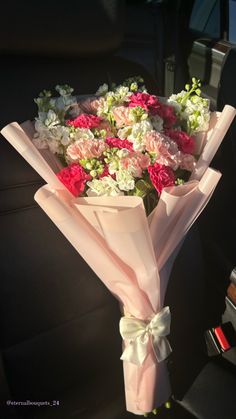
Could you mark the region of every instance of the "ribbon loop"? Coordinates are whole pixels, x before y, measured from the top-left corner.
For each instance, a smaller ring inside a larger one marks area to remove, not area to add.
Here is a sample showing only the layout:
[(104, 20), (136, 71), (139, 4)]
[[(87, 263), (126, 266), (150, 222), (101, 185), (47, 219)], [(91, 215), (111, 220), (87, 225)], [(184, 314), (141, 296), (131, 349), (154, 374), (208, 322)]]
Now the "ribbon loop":
[(171, 347), (166, 337), (170, 332), (170, 328), (171, 316), (169, 307), (165, 307), (148, 322), (132, 317), (122, 317), (120, 321), (120, 331), (122, 338), (129, 342), (123, 353), (121, 359), (138, 365), (142, 365), (150, 350), (149, 342), (151, 342), (151, 346), (153, 350), (158, 362), (160, 362), (167, 358), (171, 352)]

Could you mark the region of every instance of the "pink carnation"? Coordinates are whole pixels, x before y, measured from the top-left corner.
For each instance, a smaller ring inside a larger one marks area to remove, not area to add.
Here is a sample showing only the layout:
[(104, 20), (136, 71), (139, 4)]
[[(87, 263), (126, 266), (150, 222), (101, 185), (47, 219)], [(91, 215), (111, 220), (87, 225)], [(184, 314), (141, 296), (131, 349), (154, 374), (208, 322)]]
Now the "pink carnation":
[(192, 154), (193, 154), (195, 146), (195, 143), (193, 138), (189, 136), (186, 132), (172, 129), (170, 129), (165, 131), (165, 134), (176, 142), (181, 152), (182, 151), (183, 153)]
[(82, 194), (85, 188), (85, 185), (87, 180), (91, 180), (91, 176), (87, 174), (81, 166), (77, 164), (71, 164), (71, 165), (61, 170), (57, 175), (59, 179), (74, 196), (76, 197)]
[(140, 152), (134, 152), (136, 153), (132, 153), (128, 156), (121, 159), (120, 164), (123, 169), (126, 169), (130, 171), (134, 177), (142, 177), (142, 174), (143, 170), (147, 169), (150, 164), (150, 158), (148, 154), (144, 154)]
[(85, 159), (97, 157), (100, 157), (107, 146), (106, 145), (104, 141), (99, 139), (80, 139), (69, 145), (66, 151), (66, 155), (68, 160), (70, 161), (77, 162), (81, 159)]
[(157, 114), (160, 107), (160, 103), (157, 97), (153, 95), (151, 95), (147, 93), (142, 93), (138, 92), (140, 93), (135, 93), (130, 97), (130, 101), (128, 105), (130, 107), (135, 107), (139, 106), (143, 108), (148, 112), (149, 112), (153, 115)]
[[(147, 132), (145, 136), (145, 143), (146, 143), (145, 147), (147, 151), (153, 153), (153, 152), (159, 155), (160, 151), (159, 152), (160, 147), (165, 141), (165, 136), (160, 133), (156, 131), (152, 130), (152, 131)], [(176, 149), (177, 151), (177, 147), (176, 145)]]
[(116, 106), (112, 111), (113, 116), (116, 122), (116, 127), (119, 128), (132, 124), (132, 120), (130, 118), (130, 110), (128, 107), (122, 106)]
[(174, 109), (172, 106), (163, 104), (160, 104), (160, 106), (158, 109), (157, 113), (164, 121), (164, 125), (169, 128), (169, 127), (173, 126), (176, 122), (176, 118), (177, 119), (175, 114)]
[(173, 170), (177, 170), (179, 166), (180, 153), (177, 146), (176, 142), (167, 137), (166, 136), (155, 131), (151, 131), (146, 134), (145, 138), (146, 144), (146, 149), (148, 152), (155, 153), (156, 157), (156, 162), (157, 162), (163, 165), (170, 166)]
[(130, 151), (133, 151), (133, 145), (130, 141), (126, 140), (122, 140), (119, 138), (107, 138), (106, 141), (107, 144), (111, 147), (122, 149), (124, 148)]
[(150, 176), (151, 181), (153, 185), (159, 194), (161, 194), (163, 188), (170, 186), (173, 186), (175, 182), (175, 178), (173, 170), (168, 166), (162, 165), (158, 163), (156, 163), (153, 165), (148, 167), (148, 171)]
[(101, 118), (91, 114), (81, 114), (74, 119), (72, 120), (67, 120), (66, 123), (68, 125), (73, 126), (76, 128), (97, 128), (102, 120)]

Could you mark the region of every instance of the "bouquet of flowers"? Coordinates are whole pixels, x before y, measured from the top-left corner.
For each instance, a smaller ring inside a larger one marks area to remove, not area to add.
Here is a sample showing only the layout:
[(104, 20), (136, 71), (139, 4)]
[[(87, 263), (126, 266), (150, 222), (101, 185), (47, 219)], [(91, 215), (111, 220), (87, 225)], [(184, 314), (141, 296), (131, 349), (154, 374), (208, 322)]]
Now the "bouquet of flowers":
[(206, 131), (210, 119), (209, 104), (207, 100), (200, 97), (199, 81), (193, 78), (193, 85), (178, 95), (172, 95), (165, 104), (155, 96), (147, 93), (143, 85), (139, 86), (140, 79), (130, 79), (120, 86), (114, 86), (112, 90), (108, 91), (108, 86), (104, 85), (99, 88), (95, 98), (88, 99), (83, 105), (84, 109), (74, 106), (75, 99), (71, 94), (73, 90), (68, 86), (55, 86), (61, 97), (55, 99), (51, 97), (51, 92), (45, 91), (34, 101), (38, 104), (39, 112), (35, 124), (36, 133), (33, 142), (38, 149), (48, 149), (59, 158), (65, 168), (57, 174), (60, 180), (74, 196), (117, 196), (126, 195), (143, 197), (148, 214), (156, 206), (158, 199), (163, 188), (184, 183), (190, 176), (195, 166), (196, 142), (193, 135), (200, 131)]
[(168, 98), (159, 98), (148, 93), (140, 78), (126, 80), (122, 85), (114, 86), (109, 90), (107, 85), (102, 85), (94, 96), (76, 97), (72, 95), (73, 90), (68, 85), (55, 87), (60, 97), (53, 97), (51, 92), (45, 91), (36, 99), (39, 111), (34, 123), (28, 122), (21, 124), (11, 123), (2, 130), (3, 135), (49, 184), (38, 190), (34, 198), (109, 289), (118, 299), (121, 304), (123, 313), (120, 323), (120, 330), (123, 341), (123, 352), (125, 388), (127, 410), (140, 415), (151, 411), (168, 400), (171, 390), (165, 360), (172, 350), (167, 339), (170, 328), (170, 307), (163, 307), (165, 292), (173, 262), (187, 232), (209, 200), (222, 174), (209, 168), (210, 163), (235, 115), (235, 109), (227, 105), (222, 113), (210, 113), (208, 101), (201, 97), (200, 81), (192, 78), (192, 86), (186, 85), (185, 90)]

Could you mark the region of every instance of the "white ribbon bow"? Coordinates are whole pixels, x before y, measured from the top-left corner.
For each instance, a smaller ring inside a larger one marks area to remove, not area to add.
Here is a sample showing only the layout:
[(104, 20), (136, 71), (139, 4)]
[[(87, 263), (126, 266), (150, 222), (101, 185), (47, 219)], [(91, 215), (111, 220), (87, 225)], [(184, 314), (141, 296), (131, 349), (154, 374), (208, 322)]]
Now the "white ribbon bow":
[(120, 333), (123, 339), (127, 340), (129, 342), (120, 359), (133, 363), (137, 365), (142, 365), (150, 350), (149, 342), (150, 342), (158, 362), (160, 362), (167, 358), (171, 352), (171, 347), (166, 337), (170, 332), (170, 328), (171, 316), (169, 307), (165, 307), (152, 318), (150, 322), (137, 319), (133, 317), (122, 317), (120, 321)]

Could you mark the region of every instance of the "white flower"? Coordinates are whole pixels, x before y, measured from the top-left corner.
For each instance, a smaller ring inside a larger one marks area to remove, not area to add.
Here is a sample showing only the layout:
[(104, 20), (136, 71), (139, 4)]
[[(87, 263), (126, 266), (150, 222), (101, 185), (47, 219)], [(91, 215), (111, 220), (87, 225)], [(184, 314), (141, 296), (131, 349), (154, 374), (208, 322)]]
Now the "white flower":
[(119, 168), (119, 163), (118, 159), (116, 159), (114, 158), (113, 160), (109, 162), (108, 167), (109, 172), (111, 175), (115, 173), (116, 173), (116, 172)]
[(59, 141), (55, 139), (51, 138), (49, 142), (48, 140), (48, 146), (50, 150), (53, 154), (63, 154), (63, 149)]
[(119, 159), (121, 159), (129, 155), (129, 151), (125, 148), (121, 148), (123, 149), (118, 149), (116, 153), (116, 155), (117, 155)]
[(57, 98), (50, 98), (49, 102), (50, 106), (51, 109), (55, 109), (56, 105), (55, 106)]
[(209, 106), (209, 102), (207, 99), (203, 98), (197, 94), (187, 96), (188, 94), (185, 90), (176, 95), (174, 94), (168, 99), (168, 103), (172, 105), (175, 109), (181, 122), (184, 122), (184, 125), (187, 126), (188, 132), (192, 135), (197, 132), (207, 130), (210, 117)]
[(120, 170), (116, 172), (116, 180), (120, 189), (126, 191), (133, 190), (135, 186), (135, 181), (129, 170)]
[(144, 150), (145, 146), (145, 134), (153, 129), (153, 127), (150, 121), (149, 120), (145, 120), (140, 122), (133, 125), (132, 128), (131, 134), (128, 135), (127, 139), (133, 143), (133, 147), (135, 151), (140, 151)]
[(60, 125), (53, 125), (49, 128), (50, 127), (45, 126), (43, 122), (39, 120), (36, 120), (35, 125), (36, 134), (34, 135), (34, 139), (33, 141), (37, 148), (49, 148), (54, 154), (56, 153), (63, 154), (63, 146), (68, 146), (71, 142), (70, 135), (70, 131), (69, 127), (65, 127)]
[(120, 102), (124, 102), (129, 100), (129, 98), (133, 93), (129, 91), (129, 88), (121, 85), (122, 86), (118, 86), (115, 90), (115, 96), (117, 101)]
[(86, 128), (76, 128), (75, 132), (74, 132), (70, 134), (71, 138), (73, 138), (74, 141), (77, 141), (81, 139), (89, 140), (93, 140), (95, 138), (94, 135), (90, 129)]
[(117, 183), (113, 178), (109, 176), (106, 176), (101, 179), (94, 179), (86, 184), (90, 187), (87, 191), (87, 195), (90, 196), (113, 196), (124, 195), (124, 193), (118, 188), (118, 184)]
[(72, 96), (61, 96), (55, 99), (55, 107), (57, 111), (63, 110), (66, 111), (70, 106), (76, 102), (76, 98)]
[(71, 142), (70, 135), (70, 131), (69, 127), (66, 127), (59, 125), (50, 129), (50, 137), (60, 141), (61, 144), (65, 146), (69, 145)]
[(49, 130), (44, 124), (42, 120), (38, 119), (36, 119), (35, 124), (35, 132), (36, 130), (35, 138), (38, 137), (38, 138), (46, 140), (48, 138), (49, 134)]
[(71, 94), (74, 90), (74, 89), (70, 87), (70, 86), (66, 84), (67, 85), (56, 85), (55, 90), (62, 96), (66, 96)]
[(110, 174), (114, 174), (115, 173), (119, 170), (120, 166), (120, 162), (121, 160), (129, 155), (129, 151), (126, 149), (120, 149), (116, 151), (115, 155), (112, 156), (111, 159), (108, 164), (109, 172)]
[(34, 119), (37, 121), (41, 121), (40, 122), (44, 123), (44, 122), (47, 117), (47, 112), (39, 111), (38, 113), (38, 117)]
[(123, 128), (118, 129), (117, 135), (120, 139), (124, 140), (128, 138), (128, 137), (131, 133), (132, 132), (132, 128), (131, 126), (127, 126)]
[(169, 97), (167, 101), (168, 105), (170, 105), (175, 109), (176, 113), (177, 113), (181, 112), (182, 108), (182, 107), (181, 103), (179, 103), (184, 96), (186, 95), (186, 91), (182, 90), (181, 92), (177, 94), (173, 94)]
[(97, 116), (106, 116), (109, 112), (110, 107), (109, 106), (106, 100), (103, 99), (105, 98), (102, 98), (99, 103), (99, 105), (97, 111)]
[(46, 127), (50, 128), (56, 125), (60, 124), (60, 121), (57, 115), (54, 111), (50, 109), (47, 113), (46, 119), (45, 119), (44, 123)]
[(103, 85), (99, 86), (99, 87), (95, 94), (97, 96), (104, 96), (108, 91), (108, 86), (105, 82)]

